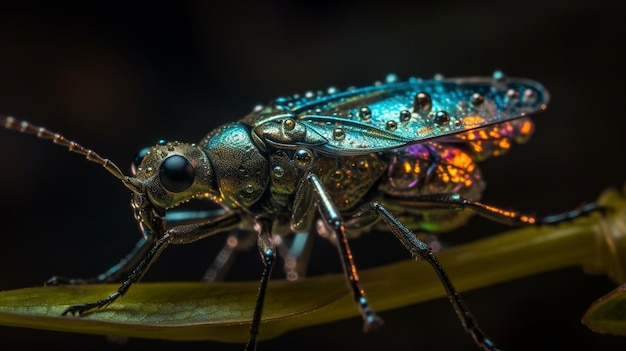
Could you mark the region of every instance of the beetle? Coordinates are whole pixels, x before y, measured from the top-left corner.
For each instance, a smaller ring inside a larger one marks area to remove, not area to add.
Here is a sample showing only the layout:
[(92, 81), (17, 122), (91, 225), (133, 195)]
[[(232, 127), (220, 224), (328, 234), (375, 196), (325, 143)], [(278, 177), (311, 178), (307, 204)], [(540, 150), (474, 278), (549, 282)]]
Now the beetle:
[[(334, 87), (322, 92), (278, 98), (264, 106), (259, 106), (241, 120), (217, 127), (196, 144), (161, 141), (137, 154), (130, 175), (126, 175), (111, 161), (61, 135), (12, 117), (0, 116), (0, 123), (6, 128), (32, 134), (61, 145), (93, 162), (101, 165), (132, 192), (131, 205), (142, 236), (131, 252), (119, 263), (92, 279), (50, 278), (49, 284), (75, 284), (109, 282), (130, 271), (117, 291), (98, 301), (69, 306), (62, 315), (78, 315), (107, 306), (125, 294), (143, 275), (168, 245), (190, 243), (218, 233), (235, 231), (254, 234), (264, 268), (262, 274), (246, 350), (256, 349), (265, 293), (279, 250), (304, 266), (304, 256), (274, 239), (296, 233), (329, 233), (337, 247), (349, 288), (364, 320), (364, 331), (374, 330), (382, 324), (382, 319), (370, 308), (366, 293), (361, 287), (349, 240), (375, 228), (392, 233), (413, 256), (429, 263), (437, 274), (462, 325), (481, 350), (497, 350), (495, 344), (482, 331), (422, 234), (444, 232), (457, 228), (475, 214), (509, 225), (533, 225), (559, 222), (599, 210), (594, 202), (554, 216), (540, 217), (492, 206), (479, 201), (486, 184), (476, 163), (493, 156), (504, 154), (515, 143), (524, 143), (535, 129), (529, 116), (547, 109), (549, 94), (540, 83), (528, 79), (507, 77), (498, 71), (490, 77), (415, 79), (400, 81), (391, 74), (385, 83), (340, 91)], [(208, 201), (219, 206), (219, 211), (180, 211), (181, 205), (192, 200)], [(214, 277), (224, 265), (224, 259), (216, 259), (209, 275)]]

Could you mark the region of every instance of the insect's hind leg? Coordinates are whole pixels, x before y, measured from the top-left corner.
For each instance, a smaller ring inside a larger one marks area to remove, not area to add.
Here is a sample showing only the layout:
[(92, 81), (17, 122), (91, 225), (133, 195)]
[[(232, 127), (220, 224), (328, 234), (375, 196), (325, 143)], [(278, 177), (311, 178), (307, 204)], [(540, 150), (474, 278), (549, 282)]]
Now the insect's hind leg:
[(469, 209), (481, 216), (494, 221), (508, 225), (514, 226), (519, 225), (530, 225), (553, 224), (574, 219), (595, 212), (602, 212), (606, 209), (597, 203), (586, 203), (572, 210), (552, 215), (542, 217), (510, 210), (503, 209), (480, 202), (467, 199), (458, 194), (428, 194), (404, 198), (388, 195), (384, 197), (391, 199), (394, 203), (411, 208), (427, 210), (440, 209), (456, 210)]
[(396, 237), (411, 253), (414, 257), (419, 258), (427, 262), (433, 267), (446, 291), (447, 295), (455, 310), (464, 328), (471, 336), (477, 345), (484, 350), (493, 351), (499, 350), (494, 344), (482, 331), (478, 326), (477, 322), (468, 308), (465, 304), (429, 245), (420, 239), (383, 206), (377, 202), (372, 202), (360, 208), (353, 216), (358, 217), (365, 215), (369, 212), (374, 212), (381, 218)]
[(229, 234), (223, 247), (214, 259), (202, 278), (201, 281), (206, 282), (222, 281), (228, 273), (237, 255), (241, 251), (246, 251), (252, 247), (256, 242), (256, 233), (237, 229), (229, 233)]
[(47, 280), (46, 285), (57, 285), (68, 284), (72, 285), (87, 284), (109, 283), (114, 281), (124, 273), (127, 272), (138, 264), (150, 248), (152, 241), (142, 238), (141, 238), (129, 254), (128, 254), (117, 263), (104, 272), (94, 277), (88, 278), (69, 278), (61, 276), (53, 276)]

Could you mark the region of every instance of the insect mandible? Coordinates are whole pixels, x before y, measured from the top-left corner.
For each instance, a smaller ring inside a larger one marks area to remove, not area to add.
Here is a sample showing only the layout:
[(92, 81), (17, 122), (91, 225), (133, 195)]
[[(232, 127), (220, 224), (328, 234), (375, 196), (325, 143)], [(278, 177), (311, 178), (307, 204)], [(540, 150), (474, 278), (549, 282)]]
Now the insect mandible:
[[(7, 128), (33, 134), (61, 145), (102, 166), (132, 192), (131, 204), (142, 235), (137, 245), (121, 262), (92, 279), (51, 278), (49, 284), (74, 284), (108, 282), (130, 272), (117, 291), (98, 301), (69, 306), (62, 315), (78, 315), (107, 306), (122, 296), (138, 281), (168, 245), (189, 243), (218, 233), (239, 230), (255, 233), (257, 245), (264, 266), (246, 350), (256, 349), (266, 290), (280, 247), (272, 237), (326, 230), (333, 234), (349, 288), (363, 318), (365, 331), (377, 328), (383, 322), (370, 307), (365, 291), (361, 288), (349, 240), (376, 227), (390, 232), (416, 257), (429, 263), (436, 272), (463, 326), (482, 350), (497, 350), (496, 346), (481, 330), (430, 247), (418, 234), (444, 232), (458, 227), (474, 214), (510, 225), (554, 223), (583, 215), (600, 208), (594, 202), (554, 216), (538, 217), (479, 203), (485, 184), (476, 162), (507, 152), (512, 144), (527, 141), (534, 127), (528, 116), (546, 109), (549, 98), (544, 86), (532, 80), (506, 77), (499, 71), (490, 77), (398, 81), (391, 75), (385, 83), (342, 91), (330, 87), (326, 93), (310, 93), (277, 99), (264, 106), (259, 106), (241, 120), (218, 127), (196, 144), (162, 141), (138, 154), (130, 175), (126, 175), (111, 161), (58, 134), (11, 117), (0, 116), (0, 124)], [(218, 204), (221, 211), (174, 211), (189, 200), (203, 200)]]

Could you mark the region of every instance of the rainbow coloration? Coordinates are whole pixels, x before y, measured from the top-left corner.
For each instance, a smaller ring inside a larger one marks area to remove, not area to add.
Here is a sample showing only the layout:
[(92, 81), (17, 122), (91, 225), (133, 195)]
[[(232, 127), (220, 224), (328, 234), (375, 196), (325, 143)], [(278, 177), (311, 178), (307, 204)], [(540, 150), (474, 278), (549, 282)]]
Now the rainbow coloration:
[[(32, 134), (50, 140), (101, 165), (132, 191), (131, 205), (143, 236), (127, 256), (104, 273), (90, 279), (51, 278), (49, 284), (78, 284), (110, 282), (129, 272), (118, 290), (98, 301), (69, 306), (63, 314), (75, 315), (106, 307), (122, 296), (140, 279), (168, 245), (190, 243), (221, 232), (232, 232), (226, 245), (207, 273), (207, 280), (214, 280), (228, 263), (236, 246), (250, 240), (238, 240), (240, 232), (255, 239), (264, 267), (246, 350), (255, 350), (260, 325), (266, 288), (279, 252), (283, 256), (288, 279), (296, 279), (305, 274), (312, 233), (330, 238), (337, 246), (349, 288), (363, 318), (365, 331), (379, 327), (383, 322), (370, 307), (365, 291), (361, 287), (349, 239), (375, 228), (391, 233), (416, 257), (429, 263), (438, 275), (463, 326), (479, 347), (485, 350), (498, 350), (480, 329), (428, 244), (419, 237), (426, 232), (439, 233), (456, 228), (474, 214), (510, 225), (553, 223), (573, 218), (598, 209), (594, 204), (553, 216), (540, 218), (479, 203), (485, 184), (477, 162), (506, 153), (514, 143), (525, 142), (533, 132), (533, 125), (528, 116), (546, 109), (549, 97), (543, 86), (529, 79), (508, 78), (498, 71), (491, 77), (397, 81), (391, 74), (386, 83), (340, 91), (335, 88), (322, 92), (279, 98), (265, 106), (259, 106), (241, 120), (216, 128), (197, 143), (168, 142), (162, 141), (138, 154), (131, 175), (125, 175), (113, 162), (56, 133), (13, 118), (0, 116), (0, 123), (6, 128)], [(180, 205), (190, 201), (204, 201), (207, 211), (182, 210)]]
[[(548, 102), (548, 94), (541, 84), (525, 79), (506, 78), (498, 71), (490, 78), (435, 79), (431, 80), (411, 79), (406, 82), (396, 82), (392, 74), (387, 83), (340, 92), (335, 88), (329, 88), (326, 94), (322, 92), (279, 98), (244, 118), (242, 122), (250, 126), (255, 134), (269, 145), (276, 144), (276, 149), (304, 147), (314, 155), (315, 170), (338, 209), (345, 211), (358, 208), (364, 198), (376, 198), (382, 201), (386, 194), (400, 199), (386, 198), (384, 203), (413, 230), (436, 232), (451, 230), (463, 223), (473, 213), (469, 211), (457, 212), (425, 211), (422, 206), (415, 208), (401, 199), (421, 195), (455, 193), (474, 201), (479, 200), (484, 189), (484, 182), (476, 161), (503, 154), (515, 143), (525, 142), (533, 132), (533, 123), (527, 116), (545, 109)], [(270, 186), (277, 203), (284, 204), (278, 212), (288, 211), (289, 198), (296, 188), (286, 191), (293, 184), (272, 180)], [(352, 230), (349, 235), (356, 236), (360, 232)]]

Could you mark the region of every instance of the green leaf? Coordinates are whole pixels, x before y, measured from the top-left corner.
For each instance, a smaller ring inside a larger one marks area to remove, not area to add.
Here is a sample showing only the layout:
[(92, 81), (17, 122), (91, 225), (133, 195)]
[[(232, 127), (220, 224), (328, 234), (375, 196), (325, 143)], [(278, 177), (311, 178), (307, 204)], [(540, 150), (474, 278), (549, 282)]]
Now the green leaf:
[(583, 324), (593, 331), (598, 333), (618, 335), (626, 336), (626, 284), (624, 284), (594, 302), (585, 313), (582, 319)]
[[(69, 305), (94, 302), (117, 290), (118, 285), (60, 286), (31, 288), (0, 292), (0, 324), (5, 325), (61, 331), (131, 337), (177, 340), (212, 340), (226, 342), (247, 342), (259, 282), (223, 282), (217, 283), (169, 282), (165, 283), (142, 283), (134, 285), (127, 294), (108, 307), (77, 317), (60, 315)], [(460, 292), (525, 276), (572, 266), (580, 266), (590, 272), (607, 274), (618, 282), (626, 281), (626, 208), (623, 195), (612, 189), (604, 194), (598, 201), (608, 208), (606, 215), (594, 214), (555, 226), (526, 227), (446, 250), (437, 254), (452, 281)], [(342, 274), (306, 278), (298, 281), (271, 280), (268, 288), (260, 335), (260, 339), (272, 338), (291, 330), (360, 315)], [(409, 260), (389, 265), (361, 271), (360, 280), (374, 310), (381, 311), (400, 307), (443, 296), (444, 291), (434, 271), (425, 263)], [(609, 309), (623, 308), (623, 293), (619, 298)], [(624, 324), (624, 314), (618, 314), (615, 324)], [(606, 312), (601, 315), (603, 321), (611, 314)]]

